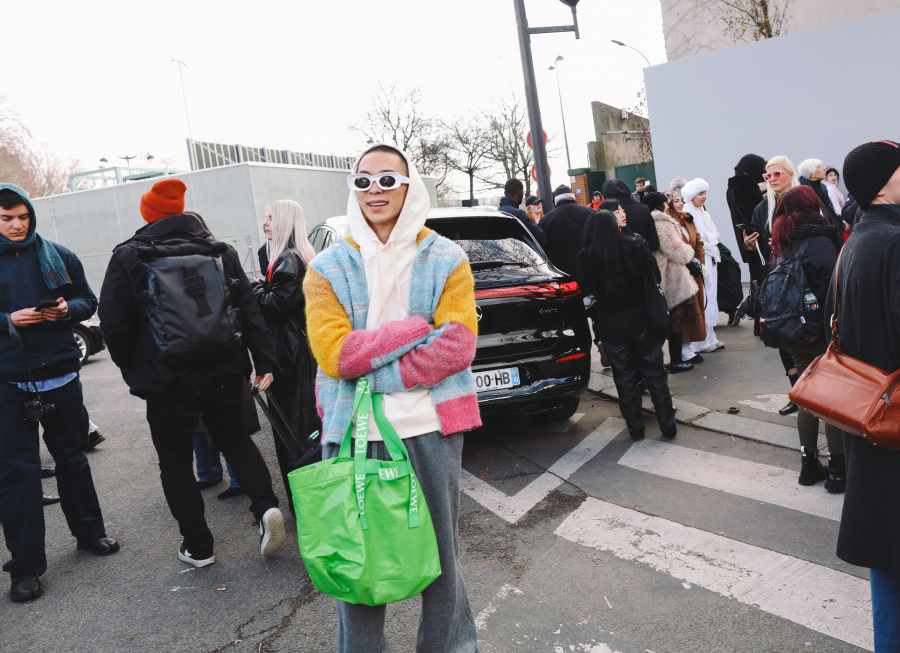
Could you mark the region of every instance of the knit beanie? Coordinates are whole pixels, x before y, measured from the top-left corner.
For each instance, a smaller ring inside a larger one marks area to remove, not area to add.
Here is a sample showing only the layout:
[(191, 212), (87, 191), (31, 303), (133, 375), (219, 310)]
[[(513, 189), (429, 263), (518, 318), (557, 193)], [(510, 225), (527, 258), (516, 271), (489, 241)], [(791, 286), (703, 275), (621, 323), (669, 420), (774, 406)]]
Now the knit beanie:
[(886, 140), (880, 140), (861, 145), (852, 150), (845, 158), (843, 169), (843, 179), (848, 190), (863, 208), (868, 206), (887, 183), (896, 170), (900, 167), (900, 144)]
[(554, 199), (560, 195), (567, 194), (573, 194), (571, 189), (568, 185), (560, 184), (553, 192)]
[(141, 199), (140, 208), (141, 214), (145, 221), (150, 223), (172, 215), (176, 215), (184, 212), (186, 185), (179, 179), (167, 179), (156, 183)]
[(653, 191), (646, 194), (641, 203), (645, 205), (652, 210), (651, 211), (664, 204), (668, 201), (667, 195), (663, 193), (655, 191)]

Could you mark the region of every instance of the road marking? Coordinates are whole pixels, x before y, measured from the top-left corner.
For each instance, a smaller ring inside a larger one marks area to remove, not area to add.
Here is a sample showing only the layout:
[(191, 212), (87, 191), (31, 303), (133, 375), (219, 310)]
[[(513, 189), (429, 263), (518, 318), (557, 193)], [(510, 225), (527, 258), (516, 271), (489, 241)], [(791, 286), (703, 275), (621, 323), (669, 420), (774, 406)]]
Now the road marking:
[(768, 400), (764, 402), (749, 400), (739, 400), (737, 403), (753, 408), (778, 415), (780, 409), (784, 407), (789, 402), (789, 396), (786, 394), (766, 394), (757, 396), (757, 399), (763, 399)]
[(647, 515), (593, 498), (589, 498), (557, 528), (556, 534), (572, 542), (607, 551), (621, 559), (636, 561), (679, 579), (753, 606), (811, 629), (868, 650), (874, 650), (870, 589), (867, 581), (832, 569), (653, 516)]
[(627, 427), (625, 421), (618, 418), (608, 418), (592, 433), (550, 467), (547, 471), (513, 496), (507, 495), (464, 469), (461, 470), (460, 489), (472, 498), (510, 523), (514, 523), (523, 516), (584, 464), (598, 453), (613, 439)]
[(739, 459), (727, 456), (651, 440), (645, 440), (634, 444), (619, 461), (621, 465), (660, 476), (776, 505), (840, 522), (844, 495), (827, 493), (821, 486), (811, 487), (800, 486), (797, 482), (798, 471)]
[(512, 593), (523, 595), (523, 591), (510, 584), (505, 584), (499, 591), (495, 597), (494, 601), (491, 603), (474, 618), (474, 622), (476, 626), (476, 630), (484, 630), (488, 618), (497, 611), (500, 602), (506, 599)]
[(502, 423), (491, 425), (492, 429), (505, 432), (512, 431), (520, 431), (524, 430), (531, 431), (567, 432), (584, 417), (587, 413), (576, 413), (571, 417), (563, 422), (549, 423), (542, 423), (531, 420), (524, 422), (513, 421), (506, 423)]

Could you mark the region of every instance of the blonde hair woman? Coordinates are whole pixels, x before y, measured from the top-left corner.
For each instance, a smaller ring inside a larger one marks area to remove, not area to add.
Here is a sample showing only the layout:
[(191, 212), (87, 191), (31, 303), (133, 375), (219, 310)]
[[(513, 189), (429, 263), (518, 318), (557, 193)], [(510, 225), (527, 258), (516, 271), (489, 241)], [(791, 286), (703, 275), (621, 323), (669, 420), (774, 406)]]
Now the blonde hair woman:
[[(257, 281), (253, 286), (253, 291), (274, 340), (276, 371), (271, 390), (294, 432), (303, 442), (313, 432), (322, 428), (315, 406), (315, 384), (316, 364), (308, 345), (305, 321), (305, 300), (302, 286), (308, 263), (313, 259), (315, 253), (307, 238), (304, 214), (299, 204), (290, 200), (278, 200), (266, 207), (266, 218), (263, 223), (267, 238), (266, 250), (260, 249), (260, 265), (266, 272), (265, 279)], [(287, 475), (292, 469), (292, 462), (301, 456), (302, 452), (289, 450), (279, 437), (275, 437), (274, 442), (285, 488), (292, 510), (293, 503)]]

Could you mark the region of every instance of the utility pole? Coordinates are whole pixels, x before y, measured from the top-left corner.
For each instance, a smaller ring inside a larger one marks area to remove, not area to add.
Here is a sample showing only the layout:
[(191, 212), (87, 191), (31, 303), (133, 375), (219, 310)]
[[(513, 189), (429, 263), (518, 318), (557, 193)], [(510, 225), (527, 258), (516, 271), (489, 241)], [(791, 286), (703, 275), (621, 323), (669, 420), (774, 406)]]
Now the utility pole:
[(560, 0), (572, 9), (574, 25), (537, 28), (529, 28), (524, 4), (524, 0), (514, 0), (525, 86), (525, 90), (535, 163), (535, 169), (540, 197), (544, 207), (553, 208), (553, 202), (546, 146), (543, 139), (543, 130), (533, 65), (530, 38), (531, 34), (573, 31), (579, 39), (576, 11), (576, 6), (579, 0)]

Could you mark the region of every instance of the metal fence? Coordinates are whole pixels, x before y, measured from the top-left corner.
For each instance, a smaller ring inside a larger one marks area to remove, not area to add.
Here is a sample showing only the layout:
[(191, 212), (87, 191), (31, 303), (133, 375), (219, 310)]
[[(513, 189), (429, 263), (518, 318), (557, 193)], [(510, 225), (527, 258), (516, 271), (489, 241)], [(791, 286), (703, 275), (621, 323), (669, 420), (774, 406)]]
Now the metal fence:
[(353, 161), (352, 157), (309, 153), (300, 153), (289, 150), (277, 150), (264, 147), (253, 147), (236, 144), (224, 144), (198, 141), (187, 139), (192, 171), (228, 165), (249, 162), (320, 167), (349, 170), (352, 166)]

